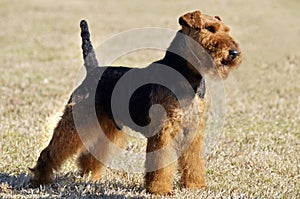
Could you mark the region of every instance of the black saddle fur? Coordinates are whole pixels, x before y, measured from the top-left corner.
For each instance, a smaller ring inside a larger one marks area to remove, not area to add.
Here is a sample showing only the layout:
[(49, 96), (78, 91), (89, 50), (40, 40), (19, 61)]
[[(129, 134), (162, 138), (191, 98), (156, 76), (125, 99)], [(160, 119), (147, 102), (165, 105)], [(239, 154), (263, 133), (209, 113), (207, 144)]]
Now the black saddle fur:
[[(121, 125), (128, 125), (128, 118), (118, 118), (117, 120), (113, 117), (111, 104), (113, 91), (118, 81), (129, 71), (138, 74), (141, 72), (146, 75), (149, 70), (149, 76), (157, 76), (158, 78), (162, 78), (160, 74), (151, 72), (155, 68), (159, 67), (162, 65), (169, 67), (175, 70), (185, 78), (192, 88), (195, 94), (204, 99), (205, 91), (205, 82), (201, 74), (192, 70), (188, 66), (188, 62), (183, 57), (168, 50), (167, 51), (163, 59), (152, 63), (148, 67), (144, 68), (116, 67), (104, 66), (98, 67), (98, 64), (93, 47), (90, 40), (90, 35), (86, 21), (82, 20), (80, 24), (81, 28), (82, 46), (84, 62), (87, 73), (86, 77), (80, 86), (75, 89), (71, 96), (69, 103), (84, 103), (85, 101), (94, 100), (95, 103), (96, 111), (99, 115), (104, 114), (115, 121), (117, 128), (121, 129)], [(139, 126), (147, 126), (151, 121), (149, 114), (149, 110), (152, 105), (157, 103), (153, 101), (151, 96), (156, 95), (163, 95), (159, 97), (167, 97), (173, 101), (178, 101), (175, 95), (175, 90), (181, 88), (181, 90), (183, 85), (181, 81), (172, 83), (172, 88), (167, 88), (161, 85), (152, 83), (142, 85), (134, 91), (130, 98), (129, 103), (125, 108), (129, 108), (129, 112), (132, 120)], [(177, 48), (177, 50), (182, 51), (186, 50), (184, 41), (178, 36), (183, 32), (179, 31), (170, 45), (169, 49)], [(123, 89), (125, 93), (127, 90), (126, 85)], [(93, 91), (93, 86), (97, 89)]]

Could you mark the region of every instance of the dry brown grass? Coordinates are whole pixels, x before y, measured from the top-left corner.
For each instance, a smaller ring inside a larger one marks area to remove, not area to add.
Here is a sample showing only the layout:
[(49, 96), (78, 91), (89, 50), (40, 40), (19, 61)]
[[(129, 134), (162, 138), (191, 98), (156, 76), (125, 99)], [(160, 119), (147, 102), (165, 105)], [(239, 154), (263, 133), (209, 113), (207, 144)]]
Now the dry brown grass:
[[(240, 41), (245, 57), (244, 64), (225, 83), (227, 99), (226, 111), (226, 122), (222, 136), (213, 153), (207, 160), (207, 178), (208, 190), (191, 191), (180, 189), (176, 182), (174, 198), (211, 198), (222, 197), (300, 198), (300, 135), (299, 131), (300, 117), (300, 54), (299, 50), (300, 28), (295, 25), (300, 23), (300, 18), (296, 0), (277, 2), (271, 0), (263, 1), (225, 1), (221, 0), (203, 1), (161, 1), (155, 0), (142, 2), (137, 0), (114, 1), (53, 1), (49, 2), (33, 0), (29, 1), (2, 0), (0, 4), (0, 49), (0, 84), (1, 99), (0, 116), (1, 121), (0, 160), (0, 198), (76, 197), (109, 197), (122, 198), (126, 197), (147, 198), (153, 197), (145, 193), (142, 175), (108, 170), (102, 183), (98, 184), (89, 183), (79, 178), (72, 161), (65, 166), (56, 182), (52, 185), (34, 189), (28, 188), (28, 167), (33, 165), (42, 149), (49, 141), (52, 129), (73, 87), (75, 77), (82, 63), (79, 33), (79, 20), (85, 18), (89, 21), (95, 46), (113, 34), (133, 28), (157, 26), (178, 30), (177, 18), (186, 11), (201, 9), (204, 13), (220, 15), (226, 23), (230, 24), (235, 38)], [(133, 55), (120, 59), (128, 64), (137, 65), (149, 60), (148, 56), (137, 56)], [(138, 145), (131, 148), (142, 150), (142, 146)]]

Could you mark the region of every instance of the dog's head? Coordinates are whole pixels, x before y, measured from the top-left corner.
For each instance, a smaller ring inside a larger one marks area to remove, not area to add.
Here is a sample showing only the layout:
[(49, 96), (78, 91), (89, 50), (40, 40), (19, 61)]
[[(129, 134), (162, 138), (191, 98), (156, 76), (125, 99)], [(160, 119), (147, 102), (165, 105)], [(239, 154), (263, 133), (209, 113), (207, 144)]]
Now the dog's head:
[[(228, 75), (231, 69), (238, 67), (241, 62), (241, 51), (237, 43), (232, 38), (229, 34), (230, 28), (224, 24), (219, 16), (211, 17), (213, 16), (204, 15), (199, 11), (193, 11), (195, 12), (188, 13), (184, 15), (179, 18), (179, 23), (182, 27), (182, 32), (186, 35), (192, 38), (204, 48), (213, 60), (217, 68), (218, 75), (222, 78), (226, 78)], [(214, 74), (215, 72), (210, 71)]]

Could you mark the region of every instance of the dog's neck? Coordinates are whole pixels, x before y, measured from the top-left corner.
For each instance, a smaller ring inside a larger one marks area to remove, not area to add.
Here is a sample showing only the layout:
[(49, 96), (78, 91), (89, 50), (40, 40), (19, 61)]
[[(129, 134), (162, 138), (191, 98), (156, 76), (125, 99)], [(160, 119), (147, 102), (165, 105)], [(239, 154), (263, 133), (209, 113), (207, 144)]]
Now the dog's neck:
[[(170, 67), (174, 69), (183, 75), (189, 82), (193, 88), (195, 92), (196, 92), (198, 88), (203, 77), (197, 69), (198, 66), (194, 64), (199, 62), (195, 61), (197, 59), (196, 55), (192, 52), (192, 48), (190, 47), (185, 35), (181, 32), (183, 31), (178, 31), (175, 37), (167, 50), (165, 55), (163, 59), (156, 62), (157, 63), (165, 65)], [(195, 63), (193, 64), (189, 63), (191, 62)]]

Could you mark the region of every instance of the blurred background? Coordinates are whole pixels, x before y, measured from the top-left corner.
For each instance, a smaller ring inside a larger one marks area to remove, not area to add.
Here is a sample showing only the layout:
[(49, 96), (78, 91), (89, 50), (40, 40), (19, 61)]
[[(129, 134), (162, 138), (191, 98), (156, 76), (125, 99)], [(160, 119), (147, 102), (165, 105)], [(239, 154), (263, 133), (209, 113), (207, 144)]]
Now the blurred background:
[[(68, 184), (58, 184), (54, 191), (49, 187), (44, 190), (28, 189), (28, 166), (32, 167), (40, 152), (48, 143), (55, 125), (72, 90), (79, 68), (83, 65), (79, 24), (81, 19), (86, 19), (89, 23), (93, 45), (96, 47), (113, 35), (130, 29), (148, 27), (158, 27), (179, 30), (178, 18), (186, 12), (197, 10), (209, 15), (218, 15), (231, 29), (231, 34), (240, 44), (244, 57), (244, 61), (238, 70), (234, 71), (224, 83), (226, 92), (226, 120), (222, 137), (213, 154), (207, 161), (207, 182), (210, 189), (193, 192), (175, 191), (176, 196), (198, 197), (233, 196), (249, 196), (257, 197), (286, 196), (294, 197), (299, 196), (299, 169), (300, 139), (299, 135), (300, 113), (300, 24), (299, 1), (295, 0), (278, 1), (268, 0), (263, 1), (221, 0), (202, 1), (156, 0), (147, 1), (133, 0), (94, 0), (46, 1), (30, 0), (26, 1), (10, 0), (0, 0), (0, 7), (0, 128), (0, 197), (26, 197), (27, 192), (34, 193), (36, 197), (84, 194), (88, 186), (79, 180), (72, 181)], [(89, 193), (99, 196), (126, 196), (149, 197), (143, 188), (143, 179), (142, 175), (121, 173), (117, 171), (109, 171), (104, 178), (108, 184), (90, 185)], [(117, 63), (123, 65), (138, 66), (162, 58), (162, 52), (143, 51), (122, 57)], [(64, 168), (63, 172), (77, 169), (71, 162)], [(76, 192), (72, 191), (80, 185), (84, 187)], [(70, 175), (72, 179), (77, 177), (76, 173)]]

